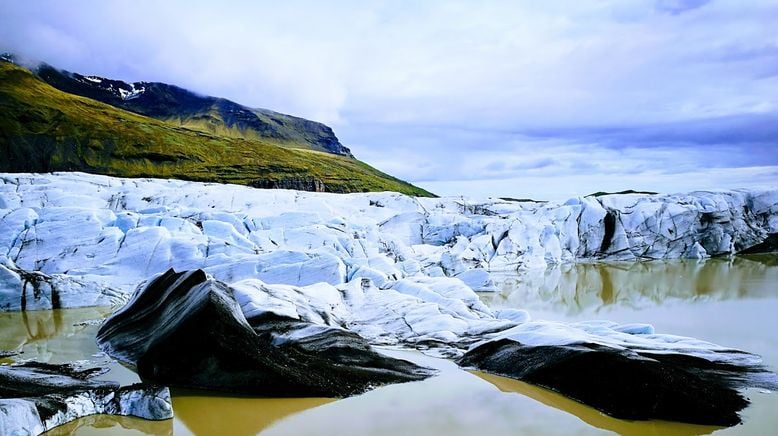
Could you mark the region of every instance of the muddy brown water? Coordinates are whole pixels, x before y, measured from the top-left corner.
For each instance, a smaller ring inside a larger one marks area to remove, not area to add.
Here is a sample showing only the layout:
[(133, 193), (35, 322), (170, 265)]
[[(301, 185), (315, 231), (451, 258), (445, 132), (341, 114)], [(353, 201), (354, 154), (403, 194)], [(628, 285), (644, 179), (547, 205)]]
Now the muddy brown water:
[[(507, 378), (460, 370), (452, 362), (402, 350), (384, 350), (388, 354), (441, 369), (440, 375), (425, 381), (384, 387), (356, 397), (339, 400), (320, 398), (287, 399), (218, 397), (195, 392), (173, 391), (174, 420), (153, 422), (127, 417), (92, 416), (75, 421), (48, 434), (104, 435), (108, 434), (289, 435), (434, 435), (597, 434), (672, 435), (710, 434), (776, 434), (778, 429), (778, 394), (751, 390), (746, 393), (753, 403), (742, 414), (745, 423), (728, 429), (656, 421), (638, 422), (613, 419), (595, 410), (550, 391)], [(778, 254), (702, 261), (665, 261), (566, 265), (548, 270), (498, 276), (498, 293), (482, 294), (483, 300), (493, 308), (511, 307), (528, 309), (534, 319), (573, 321), (592, 319), (652, 323), (657, 331), (691, 336), (761, 354), (766, 365), (778, 371)], [(0, 362), (32, 358), (53, 363), (85, 359), (107, 362), (112, 371), (102, 377), (128, 382), (137, 380), (135, 374), (100, 354), (93, 340), (97, 325), (87, 322), (107, 316), (108, 309), (93, 308), (19, 313), (0, 313), (0, 349), (23, 352)]]

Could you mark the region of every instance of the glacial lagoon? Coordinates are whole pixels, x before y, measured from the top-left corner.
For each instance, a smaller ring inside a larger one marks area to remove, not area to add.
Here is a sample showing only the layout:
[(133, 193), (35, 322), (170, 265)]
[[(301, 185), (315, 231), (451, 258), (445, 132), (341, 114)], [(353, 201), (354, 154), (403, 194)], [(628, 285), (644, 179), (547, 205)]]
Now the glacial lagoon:
[[(261, 434), (273, 435), (322, 434), (355, 435), (435, 434), (463, 435), (480, 434), (642, 434), (768, 434), (778, 428), (778, 395), (750, 390), (747, 395), (753, 403), (741, 413), (745, 423), (728, 429), (663, 422), (631, 422), (610, 418), (595, 410), (550, 391), (507, 378), (460, 370), (450, 361), (429, 357), (413, 351), (385, 349), (386, 353), (440, 369), (441, 375), (424, 381), (383, 387), (359, 396), (337, 401), (324, 398), (285, 399), (229, 398), (173, 390), (174, 420), (155, 422), (123, 417), (95, 416), (79, 419), (48, 434)], [(483, 301), (493, 308), (519, 308), (528, 310), (533, 319), (569, 321), (604, 319), (620, 322), (643, 322), (653, 324), (658, 332), (695, 337), (760, 354), (769, 368), (778, 370), (778, 258), (778, 254), (715, 259), (637, 262), (583, 263), (495, 276), (499, 292), (482, 294)], [(84, 359), (107, 361), (93, 341), (97, 326), (93, 321), (108, 315), (108, 308), (88, 308), (51, 311), (0, 313), (0, 349), (23, 352), (2, 362), (33, 358), (50, 362), (64, 362)], [(110, 363), (111, 371), (103, 377), (130, 383), (137, 376), (117, 363)]]

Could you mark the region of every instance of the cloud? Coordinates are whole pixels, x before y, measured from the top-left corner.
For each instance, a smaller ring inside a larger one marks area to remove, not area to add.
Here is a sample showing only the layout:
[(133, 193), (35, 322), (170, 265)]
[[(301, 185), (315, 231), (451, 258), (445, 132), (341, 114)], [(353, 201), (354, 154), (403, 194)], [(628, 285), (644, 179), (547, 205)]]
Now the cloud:
[(557, 160), (552, 158), (545, 157), (541, 158), (523, 159), (508, 164), (505, 159), (495, 160), (483, 166), (483, 169), (487, 171), (491, 171), (496, 173), (504, 171), (508, 171), (512, 172), (524, 170), (536, 170), (551, 167), (560, 164)]
[(657, 0), (655, 6), (657, 10), (675, 15), (676, 15), (702, 7), (711, 2), (711, 0)]
[[(402, 129), (370, 127), (367, 132), (356, 132), (356, 136), (364, 138), (375, 146), (361, 156), (365, 160), (398, 176), (415, 182), (441, 195), (456, 195), (460, 194), (542, 198), (558, 200), (602, 190), (618, 191), (632, 189), (666, 192), (678, 192), (699, 189), (778, 186), (778, 140), (770, 131), (759, 133), (759, 126), (770, 124), (771, 118), (757, 115), (755, 120), (744, 119), (706, 120), (648, 127), (597, 129), (577, 129), (547, 132), (543, 135), (530, 135), (526, 133), (469, 130), (459, 131), (447, 129), (444, 133), (431, 132), (427, 129)], [(717, 123), (719, 131), (710, 132), (709, 137), (699, 137), (694, 133), (716, 130)], [(733, 129), (725, 135), (727, 123)]]
[(743, 114), (735, 116), (704, 118), (674, 122), (619, 126), (595, 126), (568, 128), (528, 129), (521, 132), (526, 135), (536, 137), (571, 138), (593, 142), (613, 147), (647, 147), (673, 145), (683, 146), (728, 144), (778, 146), (778, 112), (772, 113)]
[(612, 1), (595, 2), (486, 2), (475, 8), (468, 2), (383, 3), (341, 2), (331, 6), (315, 2), (289, 3), (237, 2), (228, 7), (201, 2), (7, 2), (0, 27), (0, 44), (72, 70), (136, 80), (169, 81), (208, 94), (224, 96), (252, 106), (268, 107), (345, 126), (362, 120), (391, 123), (474, 124), (483, 127), (531, 126), (658, 121), (683, 118), (703, 111), (707, 116), (736, 114), (745, 108), (775, 103), (774, 82), (756, 83), (752, 77), (754, 66), (730, 62), (716, 63), (690, 57), (734, 46), (743, 52), (758, 50), (771, 38), (777, 7), (753, 2), (750, 7), (712, 3), (692, 16), (666, 19), (653, 13), (651, 3)]

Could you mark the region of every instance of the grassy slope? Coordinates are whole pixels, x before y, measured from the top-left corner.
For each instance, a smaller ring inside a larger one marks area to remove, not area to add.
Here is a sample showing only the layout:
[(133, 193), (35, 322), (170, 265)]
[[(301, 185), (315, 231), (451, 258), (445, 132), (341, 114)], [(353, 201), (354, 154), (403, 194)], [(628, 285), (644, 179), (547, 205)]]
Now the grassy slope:
[(115, 108), (99, 102), (59, 91), (34, 77), (29, 71), (6, 62), (0, 62), (0, 152), (5, 157), (0, 160), (0, 171), (31, 171), (38, 172), (74, 170), (126, 177), (155, 177), (242, 184), (298, 178), (316, 178), (324, 183), (329, 192), (355, 192), (389, 190), (420, 196), (430, 196), (429, 192), (387, 175), (357, 160), (321, 152), (283, 148), (263, 141), (224, 137), (184, 128)]
[(348, 150), (344, 149), (328, 126), (309, 120), (263, 109), (252, 109), (225, 99), (199, 95), (177, 86), (154, 82), (144, 82), (137, 84), (146, 90), (138, 96), (128, 100), (123, 100), (105, 86), (131, 90), (128, 83), (105, 78), (99, 83), (94, 83), (80, 74), (63, 71), (48, 65), (41, 65), (36, 68), (35, 75), (43, 81), (64, 92), (96, 100), (118, 108), (167, 122), (174, 125), (227, 137), (257, 140), (286, 147), (311, 149), (349, 156)]
[[(228, 100), (216, 99), (211, 106), (199, 110), (192, 113), (177, 113), (171, 116), (159, 114), (151, 116), (174, 125), (214, 134), (219, 136), (263, 141), (270, 144), (291, 148), (310, 149), (327, 152), (331, 152), (324, 148), (323, 141), (338, 141), (329, 127), (316, 122), (288, 115), (260, 109), (252, 109), (241, 106)], [(257, 118), (259, 128), (252, 128), (254, 120), (246, 120), (226, 115), (237, 110), (244, 116), (250, 115)], [(128, 109), (134, 112), (144, 114), (141, 110)]]
[(212, 107), (209, 110), (187, 116), (155, 117), (175, 126), (184, 127), (188, 129), (209, 133), (223, 137), (248, 139), (288, 148), (292, 148), (327, 151), (314, 145), (318, 138), (317, 132), (310, 132), (302, 133), (303, 129), (302, 123), (291, 124), (288, 119), (294, 119), (288, 115), (284, 120), (285, 125), (280, 127), (274, 122), (271, 117), (259, 111), (254, 112), (264, 123), (275, 123), (277, 132), (272, 133), (284, 136), (280, 138), (275, 138), (252, 129), (242, 128), (225, 119), (217, 109)]

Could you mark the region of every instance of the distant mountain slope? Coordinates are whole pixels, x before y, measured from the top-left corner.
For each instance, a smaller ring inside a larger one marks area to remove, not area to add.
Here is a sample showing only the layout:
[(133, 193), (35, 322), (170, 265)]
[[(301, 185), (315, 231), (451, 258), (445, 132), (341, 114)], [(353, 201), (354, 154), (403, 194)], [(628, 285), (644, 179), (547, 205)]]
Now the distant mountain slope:
[(394, 191), (420, 196), (432, 196), (429, 192), (383, 173), (353, 158), (314, 150), (283, 147), (273, 141), (228, 137), (178, 126), (127, 111), (87, 98), (63, 92), (43, 82), (28, 70), (7, 62), (0, 63), (0, 171), (22, 172), (77, 171), (129, 177), (154, 177), (241, 184), (258, 187), (337, 192)]
[(154, 82), (139, 82), (131, 83), (94, 76), (86, 76), (57, 69), (49, 65), (43, 64), (32, 70), (38, 77), (59, 90), (89, 98), (129, 111), (166, 121), (181, 126), (229, 137), (252, 139), (260, 139), (280, 145), (295, 148), (306, 148), (351, 157), (350, 150), (341, 144), (330, 127), (320, 123), (267, 110), (249, 108), (225, 99), (200, 95), (176, 86)]

